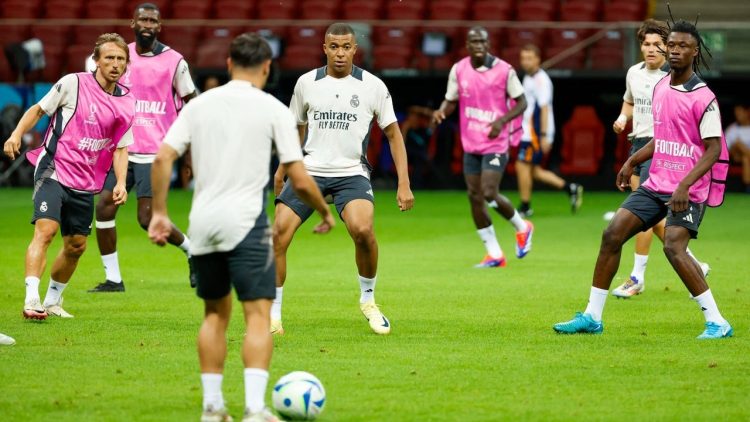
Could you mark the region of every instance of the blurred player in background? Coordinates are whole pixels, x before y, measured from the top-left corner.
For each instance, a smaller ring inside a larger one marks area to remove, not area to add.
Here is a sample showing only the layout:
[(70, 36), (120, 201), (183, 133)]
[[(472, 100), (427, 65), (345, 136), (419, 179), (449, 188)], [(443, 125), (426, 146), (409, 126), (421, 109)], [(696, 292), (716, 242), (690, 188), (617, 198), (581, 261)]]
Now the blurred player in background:
[[(127, 72), (122, 79), (122, 84), (129, 88), (136, 100), (136, 116), (133, 128), (134, 143), (129, 149), (126, 189), (130, 191), (135, 186), (138, 201), (137, 220), (143, 229), (147, 229), (151, 216), (152, 193), (150, 176), (152, 163), (164, 136), (185, 102), (196, 96), (196, 91), (187, 63), (179, 53), (158, 41), (157, 37), (161, 30), (161, 16), (157, 5), (145, 3), (136, 7), (131, 25), (134, 31), (136, 41), (128, 45), (131, 59)], [(96, 207), (97, 242), (105, 270), (105, 280), (88, 292), (124, 292), (125, 288), (119, 265), (115, 219), (119, 207), (113, 201), (114, 174), (110, 171)], [(168, 240), (170, 244), (177, 246), (189, 257), (189, 239), (174, 225)]]
[(433, 113), (434, 122), (439, 124), (458, 107), (464, 158), (463, 168), (473, 220), (479, 236), (486, 248), (486, 256), (476, 267), (485, 268), (506, 266), (506, 259), (497, 239), (487, 205), (493, 208), (512, 224), (516, 231), (516, 256), (521, 259), (530, 252), (533, 230), (532, 223), (523, 219), (507, 198), (499, 193), (499, 188), (508, 160), (508, 150), (513, 140), (520, 140), (522, 132), (520, 120), (527, 105), (522, 85), (511, 65), (489, 53), (488, 33), (484, 27), (473, 27), (468, 31), (466, 47), (470, 55), (454, 65), (450, 72), (445, 98), (439, 109)]
[(576, 212), (582, 204), (583, 188), (580, 184), (567, 182), (552, 171), (545, 169), (542, 165), (545, 156), (551, 151), (554, 140), (555, 128), (553, 108), (553, 84), (547, 73), (540, 67), (541, 61), (541, 55), (538, 46), (529, 44), (523, 47), (520, 52), (520, 63), (525, 73), (523, 80), (523, 86), (527, 104), (523, 119), (523, 135), (519, 148), (518, 158), (516, 162), (516, 172), (521, 203), (518, 211), (524, 217), (530, 217), (533, 213), (531, 206), (531, 199), (534, 180), (540, 181), (559, 190), (563, 190), (568, 194), (572, 212)]
[[(631, 156), (646, 145), (653, 137), (654, 125), (652, 111), (652, 95), (654, 87), (670, 70), (664, 52), (668, 31), (665, 23), (650, 19), (642, 24), (637, 33), (644, 61), (634, 65), (628, 70), (626, 78), (626, 88), (620, 115), (613, 124), (614, 132), (619, 134), (624, 130), (628, 120), (633, 119), (632, 145), (630, 151)], [(627, 298), (643, 293), (645, 286), (645, 274), (653, 232), (663, 243), (664, 239), (665, 221), (663, 220), (650, 229), (636, 234), (635, 245), (634, 263), (629, 280), (611, 291), (613, 296)], [(647, 160), (635, 167), (630, 183), (630, 187), (633, 192), (648, 180), (651, 161)], [(708, 275), (710, 268), (708, 264), (700, 263), (704, 275)], [(694, 258), (692, 252), (688, 249), (687, 253)]]

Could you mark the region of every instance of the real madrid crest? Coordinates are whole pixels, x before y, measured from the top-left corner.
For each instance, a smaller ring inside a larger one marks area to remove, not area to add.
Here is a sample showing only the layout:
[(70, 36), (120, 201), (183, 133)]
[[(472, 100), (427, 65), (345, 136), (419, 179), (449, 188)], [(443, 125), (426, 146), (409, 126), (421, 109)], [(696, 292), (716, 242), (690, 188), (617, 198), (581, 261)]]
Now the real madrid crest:
[(350, 105), (354, 108), (356, 108), (359, 106), (360, 102), (357, 95), (353, 95), (350, 101)]

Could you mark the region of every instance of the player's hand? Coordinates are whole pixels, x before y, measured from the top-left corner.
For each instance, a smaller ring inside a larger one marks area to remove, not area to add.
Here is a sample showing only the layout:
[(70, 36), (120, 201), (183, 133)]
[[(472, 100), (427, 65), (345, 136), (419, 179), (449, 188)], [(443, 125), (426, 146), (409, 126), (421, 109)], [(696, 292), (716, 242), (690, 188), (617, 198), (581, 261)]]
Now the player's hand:
[(627, 160), (618, 173), (616, 180), (616, 184), (617, 188), (621, 191), (625, 191), (626, 189), (630, 190), (630, 180), (633, 173), (633, 167), (630, 163), (630, 160)]
[(491, 127), (488, 137), (492, 139), (496, 138), (501, 132), (505, 124), (501, 119), (498, 119), (491, 123), (486, 126)]
[(124, 184), (119, 183), (115, 185), (115, 186), (112, 192), (113, 196), (113, 201), (115, 205), (122, 205), (126, 202), (128, 194)]
[(167, 215), (154, 213), (149, 224), (148, 231), (148, 236), (152, 242), (160, 246), (166, 245), (169, 236), (172, 230), (172, 223)]
[(440, 124), (446, 119), (446, 115), (445, 114), (442, 110), (438, 109), (439, 110), (435, 110), (432, 114), (432, 120), (434, 124)]
[(688, 209), (689, 203), (689, 192), (687, 187), (683, 187), (680, 183), (669, 200), (666, 204), (672, 211), (674, 213), (679, 213), (684, 211)]
[(616, 120), (613, 124), (613, 129), (616, 134), (619, 134), (624, 131), (627, 124), (627, 122), (623, 122), (622, 120)]
[(413, 207), (414, 203), (414, 196), (409, 186), (399, 186), (397, 193), (397, 201), (400, 211), (408, 211)]
[(20, 151), (21, 141), (20, 137), (15, 136), (11, 135), (5, 143), (4, 146), (4, 151), (5, 155), (14, 160), (18, 156), (20, 155)]
[(546, 137), (542, 137), (541, 140), (541, 149), (543, 154), (545, 155), (549, 154), (552, 148), (552, 142)]
[(318, 234), (324, 234), (330, 232), (335, 225), (335, 220), (331, 212), (327, 211), (325, 215), (321, 216), (321, 221), (313, 228), (313, 233)]
[(284, 184), (284, 179), (285, 175), (283, 171), (280, 166), (278, 170), (275, 172), (273, 180), (274, 184), (274, 193), (277, 198), (280, 194)]

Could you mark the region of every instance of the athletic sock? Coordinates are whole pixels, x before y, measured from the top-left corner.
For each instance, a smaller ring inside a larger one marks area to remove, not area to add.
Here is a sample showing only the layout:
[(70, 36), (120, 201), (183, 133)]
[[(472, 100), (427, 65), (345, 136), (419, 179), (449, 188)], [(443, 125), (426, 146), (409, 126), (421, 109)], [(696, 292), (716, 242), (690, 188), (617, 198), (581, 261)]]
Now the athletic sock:
[(38, 290), (40, 282), (40, 280), (38, 277), (31, 276), (25, 277), (25, 281), (26, 293), (25, 302), (28, 302), (34, 299), (39, 299), (39, 294)]
[(121, 283), (122, 279), (119, 266), (118, 253), (114, 252), (107, 255), (102, 255), (101, 258), (104, 266), (106, 279), (115, 283)]
[(359, 275), (359, 281), (361, 292), (360, 300), (360, 304), (372, 301), (374, 301), (374, 290), (376, 282), (376, 277), (371, 278), (367, 278)]
[(517, 232), (522, 232), (526, 230), (527, 230), (527, 225), (526, 221), (522, 218), (518, 212), (518, 211), (514, 210), (514, 215), (509, 219), (510, 223), (514, 226)]
[(588, 304), (584, 313), (590, 314), (595, 321), (601, 321), (602, 317), (603, 309), (608, 295), (608, 291), (603, 289), (597, 288), (592, 286), (590, 291), (590, 295)]
[(503, 253), (501, 248), (497, 240), (493, 225), (477, 230), (478, 235), (484, 244), (488, 255), (494, 259), (499, 259), (503, 257)]
[(693, 298), (700, 306), (705, 318), (707, 322), (712, 322), (720, 324), (723, 324), (727, 322), (720, 313), (717, 305), (710, 289), (708, 289), (703, 293)]
[(268, 381), (269, 374), (267, 370), (256, 368), (244, 368), (245, 390), (245, 405), (247, 410), (251, 413), (257, 413), (261, 411), (265, 408), (265, 404), (264, 399)]
[(189, 250), (190, 242), (189, 238), (185, 235), (184, 234), (184, 239), (183, 243), (178, 246), (189, 258), (190, 256)]
[(635, 277), (638, 282), (641, 283), (645, 282), (645, 273), (647, 265), (648, 259), (648, 255), (642, 255), (635, 253), (634, 256), (634, 265), (631, 274), (632, 277)]
[(48, 288), (43, 304), (46, 307), (59, 304), (61, 299), (62, 294), (64, 290), (67, 285), (66, 283), (61, 283), (57, 282), (50, 278), (50, 280)]
[(272, 303), (271, 310), (271, 319), (273, 320), (280, 321), (282, 318), (282, 311), (283, 287), (276, 287), (276, 296)]
[(216, 411), (224, 408), (224, 401), (222, 391), (223, 374), (209, 373), (201, 373), (201, 380), (203, 388), (203, 409), (208, 410), (210, 409)]

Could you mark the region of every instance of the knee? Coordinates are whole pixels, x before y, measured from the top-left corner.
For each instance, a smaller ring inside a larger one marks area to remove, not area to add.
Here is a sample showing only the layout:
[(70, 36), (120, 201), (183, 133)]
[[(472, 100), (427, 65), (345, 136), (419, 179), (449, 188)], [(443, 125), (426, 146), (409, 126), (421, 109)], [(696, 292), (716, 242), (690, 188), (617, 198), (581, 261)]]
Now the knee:
[(669, 239), (668, 237), (664, 239), (663, 249), (665, 256), (671, 261), (682, 253), (686, 253), (686, 247), (684, 247), (680, 244)]
[(72, 241), (66, 244), (64, 248), (64, 252), (67, 257), (76, 259), (80, 258), (86, 249), (86, 239), (80, 240)]
[(498, 192), (497, 188), (489, 186), (483, 186), (482, 189), (482, 199), (486, 202), (491, 202), (495, 200), (498, 193)]
[(469, 189), (467, 192), (468, 197), (470, 202), (475, 205), (482, 205), (484, 202), (484, 198), (481, 192), (478, 191), (473, 189)]
[(274, 226), (272, 230), (273, 247), (276, 254), (285, 254), (290, 242), (289, 241), (289, 235), (281, 228)]
[(601, 240), (602, 249), (613, 251), (619, 250), (624, 242), (623, 235), (611, 227), (606, 228), (602, 235), (602, 242)]
[(150, 223), (151, 217), (150, 209), (149, 211), (139, 211), (137, 217), (139, 225), (145, 230), (147, 230)]
[(374, 240), (374, 234), (373, 230), (372, 225), (368, 224), (363, 224), (351, 228), (350, 230), (351, 236), (355, 243), (359, 245), (370, 245)]
[(117, 206), (115, 206), (112, 202), (102, 198), (97, 202), (96, 207), (96, 219), (99, 221), (104, 221), (113, 220), (116, 215)]

